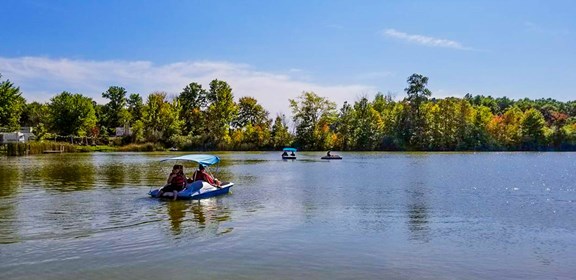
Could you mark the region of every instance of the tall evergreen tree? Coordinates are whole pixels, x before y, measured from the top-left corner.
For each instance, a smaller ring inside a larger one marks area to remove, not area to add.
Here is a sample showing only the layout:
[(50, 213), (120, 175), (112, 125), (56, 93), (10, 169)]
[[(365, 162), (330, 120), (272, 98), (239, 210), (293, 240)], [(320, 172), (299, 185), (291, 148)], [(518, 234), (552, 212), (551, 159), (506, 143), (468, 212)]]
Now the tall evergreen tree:
[(409, 144), (414, 148), (423, 149), (426, 145), (425, 133), (426, 129), (425, 119), (421, 112), (421, 106), (431, 95), (431, 91), (427, 88), (428, 78), (420, 74), (412, 74), (407, 80), (409, 86), (405, 90), (408, 96), (406, 99), (409, 111), (405, 119), (409, 136)]

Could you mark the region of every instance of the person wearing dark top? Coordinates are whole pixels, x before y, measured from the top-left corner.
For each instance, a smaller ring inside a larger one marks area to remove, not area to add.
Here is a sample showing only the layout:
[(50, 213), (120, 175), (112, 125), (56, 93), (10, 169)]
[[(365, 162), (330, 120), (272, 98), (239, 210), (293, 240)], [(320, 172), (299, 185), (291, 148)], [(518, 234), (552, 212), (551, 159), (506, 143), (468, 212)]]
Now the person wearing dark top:
[(186, 177), (184, 174), (183, 165), (174, 165), (173, 169), (167, 180), (167, 185), (160, 189), (159, 194), (158, 192), (158, 197), (160, 197), (166, 192), (173, 192), (173, 199), (176, 200), (178, 195), (178, 192), (183, 190), (186, 185)]

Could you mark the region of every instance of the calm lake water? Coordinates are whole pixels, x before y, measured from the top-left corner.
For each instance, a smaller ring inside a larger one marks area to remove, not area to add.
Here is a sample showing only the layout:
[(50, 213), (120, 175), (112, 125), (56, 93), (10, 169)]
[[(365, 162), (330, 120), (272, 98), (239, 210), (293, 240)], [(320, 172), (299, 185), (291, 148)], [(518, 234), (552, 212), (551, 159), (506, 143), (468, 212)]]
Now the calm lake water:
[[(299, 153), (296, 161), (282, 161), (279, 152), (259, 153), (215, 153), (223, 159), (216, 177), (236, 183), (229, 195), (199, 201), (158, 201), (147, 196), (148, 189), (162, 185), (173, 164), (158, 161), (181, 153), (105, 153), (46, 155), (0, 159), (0, 279), (359, 279), (575, 279), (576, 273), (576, 153), (341, 153), (343, 161), (320, 161), (321, 153)], [(189, 175), (195, 166), (188, 165)]]

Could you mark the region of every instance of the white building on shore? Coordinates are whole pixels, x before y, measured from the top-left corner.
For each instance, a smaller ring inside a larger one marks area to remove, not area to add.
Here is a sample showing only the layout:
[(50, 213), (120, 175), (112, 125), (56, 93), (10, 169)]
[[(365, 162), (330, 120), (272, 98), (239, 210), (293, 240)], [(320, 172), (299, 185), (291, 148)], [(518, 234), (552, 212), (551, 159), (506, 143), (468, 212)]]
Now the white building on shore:
[(32, 131), (32, 127), (23, 127), (18, 131), (7, 133), (0, 133), (0, 144), (13, 143), (23, 143), (27, 142), (36, 138)]

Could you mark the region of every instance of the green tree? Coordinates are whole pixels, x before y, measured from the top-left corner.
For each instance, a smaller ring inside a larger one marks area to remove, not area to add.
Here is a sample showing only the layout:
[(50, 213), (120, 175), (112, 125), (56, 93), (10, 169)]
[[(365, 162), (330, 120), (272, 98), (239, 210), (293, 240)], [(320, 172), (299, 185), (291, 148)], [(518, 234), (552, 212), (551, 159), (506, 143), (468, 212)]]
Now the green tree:
[(289, 133), (285, 115), (277, 115), (272, 126), (271, 137), (272, 138), (271, 143), (274, 149), (277, 150), (290, 145), (292, 141), (292, 135)]
[(234, 121), (234, 126), (238, 128), (242, 128), (248, 124), (258, 125), (265, 124), (269, 122), (268, 115), (269, 113), (259, 104), (258, 104), (256, 99), (252, 97), (243, 97), (239, 99), (238, 106), (238, 113)]
[(123, 126), (129, 121), (129, 116), (128, 112), (126, 108), (126, 96), (127, 92), (123, 87), (115, 86), (111, 86), (106, 92), (102, 93), (102, 97), (109, 99), (109, 102), (103, 106), (102, 110), (103, 116), (103, 123), (108, 129), (110, 133), (114, 133), (115, 128)]
[(453, 145), (453, 141), (454, 135), (453, 130), (453, 115), (454, 111), (452, 102), (445, 100), (440, 100), (437, 102), (428, 102), (422, 107), (422, 111), (427, 124), (427, 129), (425, 132), (426, 145), (428, 150), (449, 150), (451, 145)]
[(413, 109), (418, 111), (421, 104), (426, 101), (431, 95), (431, 91), (426, 87), (428, 82), (428, 77), (424, 76), (420, 74), (412, 74), (407, 80), (409, 86), (405, 90), (408, 96), (407, 99), (411, 105), (415, 105)]
[(512, 107), (514, 106), (514, 101), (505, 96), (504, 97), (496, 98), (495, 100), (498, 106), (498, 108), (497, 112), (494, 112), (494, 114), (503, 114), (507, 111)]
[(49, 118), (49, 110), (48, 105), (36, 102), (31, 102), (33, 103), (26, 104), (22, 113), (20, 121), (20, 125), (26, 127), (30, 127), (34, 128), (34, 133), (38, 139), (42, 139), (43, 135), (47, 133), (47, 129)]
[(137, 121), (142, 120), (144, 106), (142, 97), (138, 94), (131, 94), (127, 100), (127, 103), (128, 111), (131, 117), (130, 116), (131, 122), (132, 124), (136, 122)]
[(544, 130), (545, 126), (545, 121), (544, 117), (541, 112), (533, 108), (526, 110), (520, 121), (520, 127), (522, 138), (523, 149), (534, 150), (539, 149), (545, 142)]
[(472, 136), (474, 131), (474, 122), (475, 112), (474, 108), (468, 100), (464, 99), (457, 99), (457, 110), (456, 114), (457, 122), (457, 138), (456, 149), (461, 150), (468, 150), (472, 148), (475, 144), (475, 140)]
[(467, 94), (464, 98), (469, 101), (472, 105), (478, 107), (478, 106), (482, 106), (486, 107), (490, 109), (492, 114), (500, 114), (504, 111), (500, 111), (500, 107), (498, 103), (493, 97), (489, 96), (486, 97), (482, 95), (478, 95), (474, 96)]
[[(326, 132), (326, 125), (328, 125), (329, 120), (336, 116), (335, 107), (336, 107), (335, 103), (330, 101), (323, 97), (321, 97), (312, 92), (304, 92), (296, 99), (289, 99), (291, 110), (292, 108), (293, 118), (296, 128), (296, 145), (305, 150), (322, 149), (321, 145), (324, 145), (326, 137), (323, 133)], [(321, 125), (320, 120), (326, 120)]]
[(253, 125), (249, 122), (247, 125), (240, 130), (236, 131), (242, 131), (242, 137), (241, 146), (240, 146), (242, 150), (249, 149), (253, 150), (256, 149), (260, 149), (268, 146), (269, 142), (270, 144), (271, 133), (269, 129), (266, 125)]
[(235, 103), (231, 87), (226, 82), (217, 80), (213, 80), (210, 84), (210, 88), (207, 95), (208, 104), (207, 115), (210, 116), (207, 121), (208, 125), (208, 139), (212, 147), (225, 148), (231, 143), (230, 130), (231, 124), (237, 113), (237, 107)]
[(479, 106), (475, 108), (473, 121), (472, 122), (472, 126), (471, 139), (473, 139), (473, 142), (469, 149), (476, 150), (483, 150), (492, 149), (494, 146), (494, 141), (491, 137), (487, 129), (488, 125), (493, 118), (494, 117), (490, 108), (485, 106)]
[(237, 105), (238, 113), (233, 121), (233, 125), (236, 129), (242, 131), (242, 149), (245, 149), (249, 147), (252, 149), (260, 149), (266, 147), (270, 142), (271, 133), (270, 129), (271, 121), (268, 117), (268, 112), (259, 104), (258, 104), (256, 99), (252, 97), (241, 97)]
[(423, 149), (427, 145), (425, 137), (426, 127), (425, 119), (421, 111), (421, 107), (424, 102), (426, 102), (431, 95), (431, 91), (427, 89), (428, 77), (418, 74), (412, 74), (407, 80), (409, 86), (404, 90), (408, 95), (406, 99), (408, 107), (407, 106), (408, 111), (405, 119), (407, 127), (407, 134), (405, 134), (410, 145), (414, 148)]
[(48, 105), (37, 102), (33, 102), (25, 105), (20, 120), (20, 126), (34, 127), (46, 121), (48, 114)]
[(205, 122), (203, 112), (207, 105), (207, 93), (200, 84), (192, 82), (185, 87), (178, 97), (182, 109), (180, 113), (180, 117), (183, 121), (183, 135), (195, 135), (202, 134), (205, 130)]
[(140, 143), (145, 141), (145, 135), (144, 122), (141, 120), (137, 120), (132, 124), (131, 129), (131, 133), (132, 131), (131, 138), (131, 142), (136, 143)]
[(342, 107), (339, 112), (338, 117), (334, 125), (334, 129), (336, 134), (336, 139), (334, 145), (334, 149), (341, 150), (351, 150), (354, 144), (353, 131), (354, 111), (352, 106), (345, 101)]
[[(5, 80), (0, 82), (0, 126), (10, 131), (17, 130), (19, 127), (19, 123), (20, 117), (23, 111), (26, 101), (21, 95), (19, 87), (15, 87), (9, 80)], [(2, 76), (0, 73), (0, 80)]]
[(172, 145), (169, 140), (176, 135), (180, 135), (180, 132), (182, 123), (179, 119), (179, 104), (176, 99), (172, 104), (166, 98), (167, 94), (164, 92), (155, 92), (149, 95), (143, 112), (144, 135), (147, 141), (154, 142), (162, 142), (168, 145)]
[(400, 125), (401, 118), (405, 107), (403, 103), (396, 102), (394, 101), (391, 93), (384, 95), (381, 93), (377, 93), (372, 103), (375, 110), (379, 113), (382, 120), (381, 137), (379, 145), (379, 149), (386, 150), (396, 150), (400, 149), (401, 138), (399, 136), (402, 129)]
[(372, 105), (365, 96), (354, 104), (353, 125), (353, 137), (355, 150), (362, 150), (367, 151), (375, 149), (380, 141), (382, 122), (380, 115), (372, 106)]
[(92, 99), (91, 99), (80, 94), (73, 94), (65, 91), (60, 94), (52, 98), (49, 104), (50, 121), (52, 130), (58, 134), (66, 136), (70, 135), (81, 136), (86, 136), (96, 124), (96, 116)]

